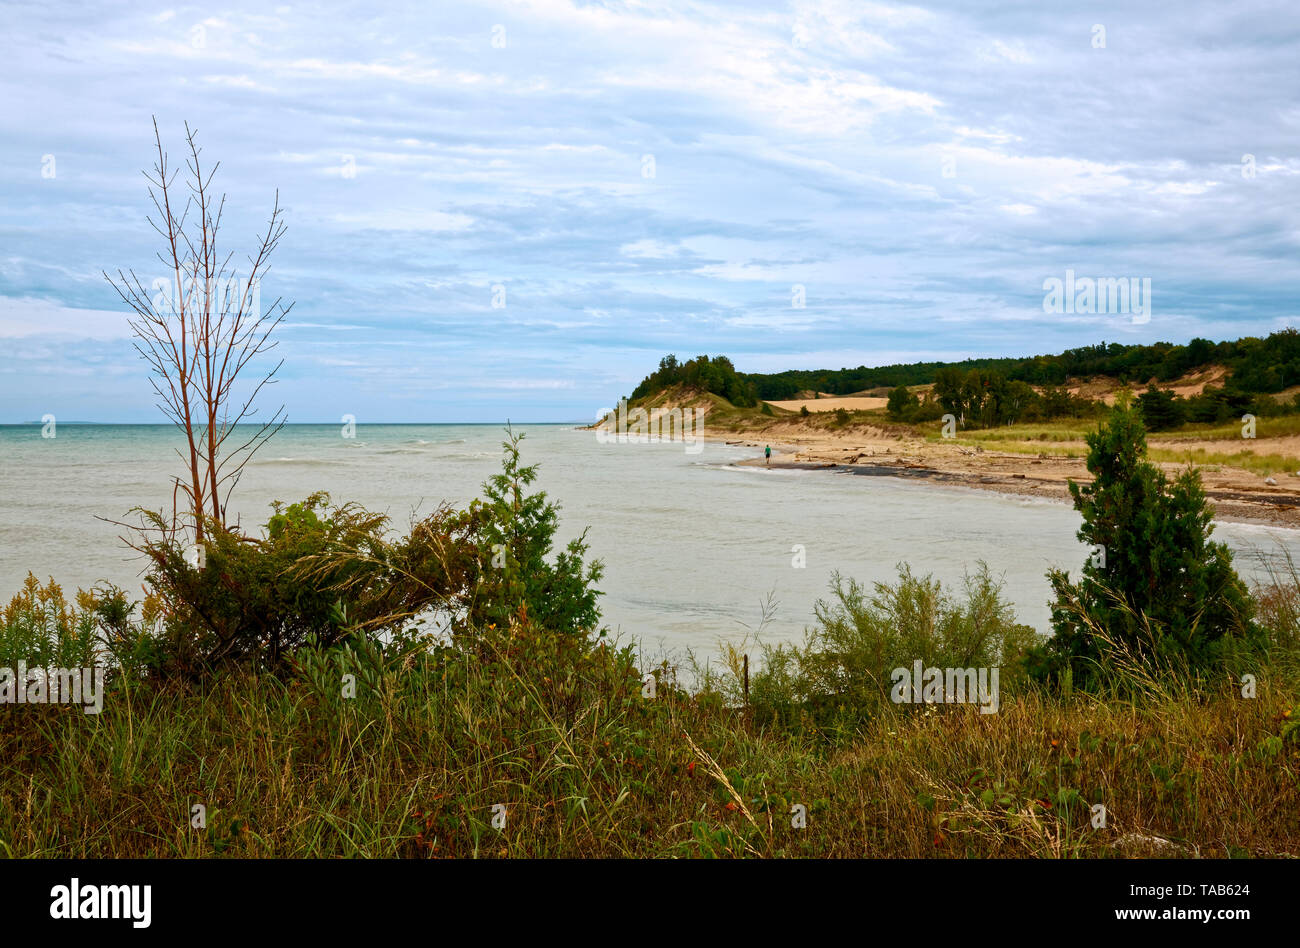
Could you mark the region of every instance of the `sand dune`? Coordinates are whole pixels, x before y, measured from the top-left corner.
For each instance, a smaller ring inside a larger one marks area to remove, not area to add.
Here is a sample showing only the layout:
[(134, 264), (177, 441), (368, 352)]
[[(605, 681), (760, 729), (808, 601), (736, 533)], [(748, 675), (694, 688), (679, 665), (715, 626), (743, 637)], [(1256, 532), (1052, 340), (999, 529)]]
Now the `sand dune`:
[(883, 408), (887, 405), (887, 398), (881, 397), (855, 396), (840, 397), (826, 396), (819, 399), (801, 399), (772, 401), (768, 403), (776, 407), (798, 412), (805, 405), (809, 412), (826, 412), (841, 408), (851, 411), (858, 410), (869, 410)]

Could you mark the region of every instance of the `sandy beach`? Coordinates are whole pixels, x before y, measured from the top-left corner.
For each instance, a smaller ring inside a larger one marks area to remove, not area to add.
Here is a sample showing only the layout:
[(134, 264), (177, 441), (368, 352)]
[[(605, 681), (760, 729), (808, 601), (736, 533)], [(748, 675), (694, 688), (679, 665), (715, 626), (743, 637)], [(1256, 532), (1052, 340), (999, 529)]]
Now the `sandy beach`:
[[(699, 439), (755, 448), (755, 456), (741, 465), (824, 470), (862, 476), (892, 476), (1071, 503), (1067, 482), (1091, 482), (1085, 461), (1088, 448), (1084, 440), (1044, 442), (1040, 452), (1029, 442), (1019, 441), (1020, 450), (998, 450), (959, 436), (951, 440), (923, 438), (913, 426), (861, 419), (839, 427), (824, 425), (823, 414), (841, 407), (851, 411), (879, 409), (874, 398), (828, 396), (768, 403), (785, 412), (774, 416), (751, 409), (739, 412), (716, 400), (693, 394), (681, 399), (664, 392), (645, 401), (651, 431), (667, 430), (667, 411), (686, 411)], [(1300, 527), (1300, 435), (1223, 439), (1180, 437), (1151, 440), (1149, 448), (1221, 458), (1246, 454), (1287, 460), (1286, 469), (1267, 475), (1228, 463), (1200, 464), (1202, 483), (1218, 520)], [(1171, 479), (1185, 467), (1184, 463), (1155, 462)], [(611, 415), (591, 428), (629, 423)], [(790, 410), (799, 405), (809, 406), (809, 416), (796, 415)], [(762, 456), (765, 446), (773, 448), (770, 463)]]
[[(852, 427), (833, 433), (809, 430), (794, 422), (776, 422), (763, 433), (772, 440), (718, 436), (708, 439), (756, 447), (756, 457), (741, 463), (763, 467), (762, 448), (772, 445), (771, 467), (821, 469), (864, 476), (892, 476), (1012, 494), (1033, 496), (1070, 503), (1067, 481), (1090, 482), (1084, 459), (1006, 452), (899, 436), (879, 427)], [(1300, 527), (1300, 478), (1292, 474), (1277, 475), (1275, 485), (1265, 484), (1265, 478), (1242, 469), (1202, 469), (1202, 480), (1218, 519)], [(1296, 454), (1295, 437), (1231, 443), (1230, 450), (1249, 450), (1259, 453)], [(1170, 477), (1176, 475), (1182, 466), (1163, 462), (1160, 466)], [(1214, 451), (1218, 442), (1198, 441), (1186, 445)], [(1161, 447), (1174, 447), (1181, 443), (1161, 442)], [(1082, 443), (1077, 446), (1080, 454), (1087, 449)]]

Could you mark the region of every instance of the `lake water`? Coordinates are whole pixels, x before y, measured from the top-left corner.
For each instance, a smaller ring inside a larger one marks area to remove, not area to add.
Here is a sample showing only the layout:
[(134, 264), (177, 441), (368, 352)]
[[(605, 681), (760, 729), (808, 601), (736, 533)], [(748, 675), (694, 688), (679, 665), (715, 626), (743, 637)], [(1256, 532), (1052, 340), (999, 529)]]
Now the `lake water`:
[[(523, 462), (541, 465), (537, 485), (562, 504), (560, 538), (565, 541), (588, 526), (592, 552), (607, 563), (601, 606), (607, 625), (651, 651), (716, 653), (721, 640), (739, 643), (758, 622), (770, 591), (777, 605), (763, 638), (773, 641), (800, 637), (835, 570), (863, 581), (892, 579), (899, 561), (951, 584), (982, 559), (1002, 575), (1020, 620), (1049, 631), (1047, 569), (1058, 565), (1076, 574), (1088, 552), (1075, 538), (1080, 518), (1068, 504), (890, 478), (738, 467), (734, 464), (762, 450), (708, 443), (695, 455), (679, 444), (599, 444), (592, 433), (567, 426), (524, 425)], [(70, 589), (108, 579), (129, 590), (140, 590), (140, 562), (118, 539), (121, 529), (95, 518), (125, 519), (132, 506), (163, 508), (171, 503), (170, 478), (181, 471), (178, 434), (167, 426), (59, 425), (54, 438), (42, 438), (40, 425), (0, 426), (0, 593), (6, 602), (30, 569), (43, 580), (50, 575)], [(407, 525), (412, 509), (427, 512), (443, 501), (464, 506), (500, 466), (501, 426), (359, 425), (349, 440), (338, 426), (294, 425), (283, 429), (248, 466), (227, 511), (247, 526), (265, 523), (272, 499), (293, 503), (317, 489), (389, 514), (399, 528)], [(1215, 532), (1236, 552), (1238, 567), (1246, 577), (1263, 576), (1263, 558), (1279, 559), (1284, 549), (1300, 558), (1300, 531), (1225, 522)], [(795, 545), (805, 548), (806, 567), (793, 566)]]

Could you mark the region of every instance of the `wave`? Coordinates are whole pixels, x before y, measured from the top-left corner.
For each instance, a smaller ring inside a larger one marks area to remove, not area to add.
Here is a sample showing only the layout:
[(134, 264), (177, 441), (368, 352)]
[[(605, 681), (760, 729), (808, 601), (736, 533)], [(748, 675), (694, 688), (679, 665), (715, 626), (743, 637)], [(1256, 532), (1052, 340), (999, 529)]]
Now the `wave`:
[(278, 458), (254, 458), (248, 463), (258, 466), (285, 465), (318, 466), (334, 466), (342, 463), (337, 459), (280, 457)]
[(820, 469), (787, 468), (768, 468), (764, 466), (740, 465), (729, 463), (718, 465), (707, 462), (692, 462), (700, 466), (713, 467), (722, 470), (771, 475), (799, 476), (820, 473)]

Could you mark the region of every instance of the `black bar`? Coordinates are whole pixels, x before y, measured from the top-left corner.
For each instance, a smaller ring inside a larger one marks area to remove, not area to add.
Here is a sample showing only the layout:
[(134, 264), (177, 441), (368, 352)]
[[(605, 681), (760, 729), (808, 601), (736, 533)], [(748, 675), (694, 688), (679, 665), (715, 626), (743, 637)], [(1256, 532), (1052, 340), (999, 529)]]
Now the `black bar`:
[[(533, 939), (545, 931), (603, 933), (614, 941), (649, 926), (666, 925), (664, 935), (735, 934), (752, 925), (758, 935), (788, 925), (801, 932), (857, 930), (865, 934), (960, 936), (1022, 931), (1058, 934), (1097, 931), (1185, 932), (1192, 927), (1229, 937), (1260, 921), (1273, 930), (1291, 919), (1300, 867), (1288, 860), (1084, 860), (1051, 862), (1022, 860), (842, 861), (544, 861), (248, 860), (13, 861), (0, 862), (0, 906), (7, 936), (39, 929), (147, 935), (253, 933), (259, 936), (375, 934), (407, 927), (450, 934), (464, 924), (497, 934), (513, 929)], [(54, 887), (68, 886), (75, 877), (82, 893), (94, 885), (150, 885), (148, 929), (136, 929), (131, 919), (53, 919)], [(1247, 917), (1201, 919), (1178, 913), (1240, 911)], [(1118, 917), (1133, 910), (1155, 910), (1151, 918)]]

